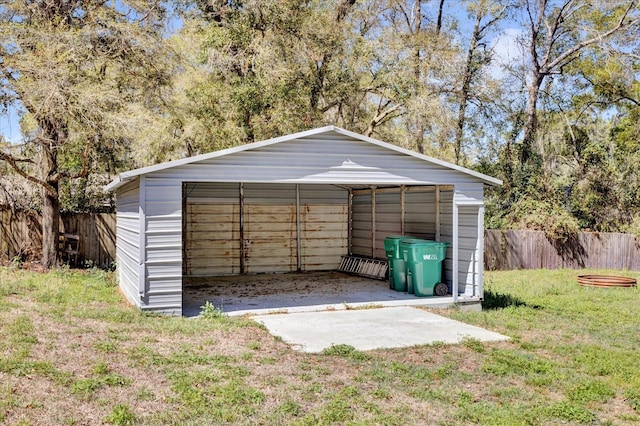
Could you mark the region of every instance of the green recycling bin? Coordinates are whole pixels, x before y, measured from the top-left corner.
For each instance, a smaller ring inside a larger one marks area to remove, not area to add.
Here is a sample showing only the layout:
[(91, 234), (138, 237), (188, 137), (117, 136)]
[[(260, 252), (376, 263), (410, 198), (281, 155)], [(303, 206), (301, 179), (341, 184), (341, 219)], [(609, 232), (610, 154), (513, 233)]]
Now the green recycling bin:
[(407, 287), (409, 291), (419, 297), (438, 295), (445, 295), (448, 289), (445, 284), (441, 284), (442, 272), (442, 262), (446, 256), (446, 250), (449, 244), (444, 242), (440, 242), (425, 240), (417, 240), (403, 240), (400, 244), (401, 250), (406, 263), (406, 273)]
[(384, 242), (385, 250), (389, 268), (389, 281), (390, 289), (397, 291), (406, 291), (406, 271), (405, 262), (400, 247), (400, 242), (408, 238), (407, 236), (393, 235), (385, 238)]

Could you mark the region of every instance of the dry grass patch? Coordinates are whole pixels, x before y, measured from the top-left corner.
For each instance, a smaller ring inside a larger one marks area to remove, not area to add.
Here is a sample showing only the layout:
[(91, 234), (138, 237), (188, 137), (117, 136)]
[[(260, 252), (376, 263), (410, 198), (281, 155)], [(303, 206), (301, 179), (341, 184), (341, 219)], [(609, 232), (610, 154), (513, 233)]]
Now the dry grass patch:
[(111, 275), (99, 271), (38, 273), (0, 267), (0, 422), (8, 424), (187, 424), (291, 424), (296, 425), (361, 424), (608, 424), (623, 425), (640, 423), (640, 377), (637, 371), (637, 348), (640, 344), (635, 313), (640, 300), (637, 290), (625, 293), (608, 293), (612, 290), (575, 288), (570, 272), (488, 273), (488, 294), (491, 302), (501, 302), (482, 312), (442, 311), (437, 312), (511, 336), (513, 341), (489, 344), (469, 339), (458, 345), (437, 344), (400, 349), (362, 352), (343, 344), (333, 347), (320, 354), (307, 354), (294, 351), (249, 318), (229, 318), (211, 308), (199, 319), (169, 318), (142, 314), (124, 303)]

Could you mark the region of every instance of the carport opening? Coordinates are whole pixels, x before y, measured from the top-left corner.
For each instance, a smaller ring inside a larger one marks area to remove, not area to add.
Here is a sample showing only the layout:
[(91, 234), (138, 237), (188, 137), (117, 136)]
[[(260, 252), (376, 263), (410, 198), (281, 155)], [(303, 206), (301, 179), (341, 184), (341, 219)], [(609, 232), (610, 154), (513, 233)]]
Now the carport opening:
[(443, 194), (452, 193), (453, 187), (433, 186), (402, 186), (388, 187), (317, 184), (302, 184), (190, 182), (183, 184), (183, 314), (189, 316), (207, 301), (226, 311), (252, 306), (275, 309), (305, 304), (364, 303), (399, 297), (415, 297), (390, 290), (388, 282), (336, 272), (343, 256), (358, 256), (366, 258), (385, 260), (384, 239), (390, 235), (408, 235), (435, 240), (441, 240), (441, 207)]

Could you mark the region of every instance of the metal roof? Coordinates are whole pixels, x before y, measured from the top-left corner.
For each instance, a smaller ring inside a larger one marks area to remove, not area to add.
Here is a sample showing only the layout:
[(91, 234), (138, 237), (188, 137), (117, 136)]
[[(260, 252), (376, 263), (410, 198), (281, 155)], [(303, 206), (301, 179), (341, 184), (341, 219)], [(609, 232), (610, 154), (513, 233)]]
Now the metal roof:
[[(141, 168), (121, 173), (109, 184), (104, 189), (109, 190), (115, 190), (127, 182), (140, 176), (172, 168), (191, 164), (268, 146), (330, 132), (334, 132), (347, 137), (366, 142), (443, 167), (468, 175), (486, 184), (494, 186), (501, 185), (502, 181), (487, 175), (444, 161), (415, 152), (334, 126), (323, 127), (270, 139), (191, 157)], [(315, 176), (333, 183), (339, 183), (341, 175), (365, 171), (366, 166), (347, 161), (340, 166), (334, 168), (321, 176)], [(374, 174), (381, 173), (373, 168), (370, 172)]]

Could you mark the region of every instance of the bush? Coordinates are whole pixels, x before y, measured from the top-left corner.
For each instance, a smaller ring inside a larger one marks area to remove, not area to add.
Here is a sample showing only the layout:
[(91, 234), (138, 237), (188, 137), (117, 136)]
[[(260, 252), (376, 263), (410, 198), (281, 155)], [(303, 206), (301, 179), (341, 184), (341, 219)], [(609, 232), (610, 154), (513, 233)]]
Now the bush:
[(539, 201), (527, 196), (522, 198), (513, 204), (512, 208), (505, 216), (508, 228), (515, 229), (524, 229), (544, 231), (547, 238), (555, 244), (563, 244), (572, 239), (577, 235), (580, 229), (577, 220), (561, 206), (551, 201)]

